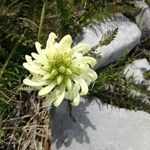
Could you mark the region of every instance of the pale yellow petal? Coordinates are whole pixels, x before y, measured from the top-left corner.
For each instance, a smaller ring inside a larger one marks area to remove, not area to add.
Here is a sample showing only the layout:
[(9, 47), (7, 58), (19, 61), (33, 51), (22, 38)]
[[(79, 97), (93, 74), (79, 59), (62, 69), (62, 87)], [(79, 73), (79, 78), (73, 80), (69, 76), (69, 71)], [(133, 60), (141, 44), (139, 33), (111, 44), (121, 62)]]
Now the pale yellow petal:
[(59, 49), (60, 51), (64, 51), (68, 50), (69, 47), (70, 49), (72, 44), (73, 40), (72, 42), (72, 37), (69, 35), (67, 35), (63, 37), (59, 43)]
[(76, 84), (80, 85), (81, 90), (80, 95), (86, 95), (88, 92), (88, 86), (86, 82), (81, 78), (76, 76), (76, 77), (73, 78), (73, 79), (76, 83)]
[(80, 43), (82, 44), (79, 44), (72, 48), (72, 51), (77, 52), (82, 52), (84, 54), (89, 52), (91, 48), (90, 47), (90, 46), (84, 43)]
[(56, 40), (57, 36), (55, 33), (51, 32), (49, 35), (46, 45), (46, 49), (52, 50), (50, 49), (52, 48), (54, 43), (55, 43), (55, 38)]
[(78, 106), (80, 102), (80, 95), (78, 93), (77, 96), (76, 96), (71, 104), (74, 106)]
[(84, 64), (88, 64), (92, 67), (94, 67), (96, 64), (96, 59), (92, 57), (86, 56), (78, 58), (77, 58), (73, 60), (73, 63), (82, 64), (83, 63)]
[(68, 91), (71, 91), (73, 87), (73, 85), (72, 81), (68, 78), (66, 82), (66, 84)]
[(77, 53), (76, 53), (71, 57), (75, 58), (79, 58), (83, 57), (83, 54), (79, 52)]
[(38, 53), (40, 54), (41, 52), (41, 46), (42, 46), (39, 42), (35, 42), (35, 46)]
[(87, 85), (91, 85), (90, 84), (92, 81), (90, 77), (88, 76), (86, 75), (88, 74), (84, 74), (84, 75), (79, 76), (86, 81)]
[(71, 87), (73, 87), (72, 90), (69, 91), (65, 93), (65, 98), (69, 100), (70, 100), (74, 99), (79, 92), (80, 88), (79, 84), (75, 83), (75, 84), (72, 83), (73, 86)]
[(45, 75), (46, 72), (44, 71), (39, 67), (33, 64), (25, 63), (23, 63), (23, 66), (32, 73), (40, 74), (41, 75)]
[(49, 82), (43, 81), (38, 81), (40, 82), (36, 81), (33, 81), (27, 78), (23, 80), (23, 82), (25, 85), (34, 86), (41, 86), (49, 84), (47, 83)]
[(47, 86), (41, 89), (38, 94), (40, 96), (48, 94), (50, 91), (51, 93), (51, 89), (52, 91), (54, 87), (55, 87), (57, 83), (55, 82), (50, 83), (48, 86)]
[(81, 92), (80, 95), (84, 95), (88, 94), (88, 86), (86, 82), (82, 79), (80, 79)]
[(54, 76), (58, 74), (58, 73), (57, 69), (53, 69), (51, 72), (51, 75)]
[(48, 63), (48, 59), (47, 59), (45, 54), (44, 54), (42, 51), (40, 55), (36, 53), (31, 53), (32, 56), (35, 60), (35, 62), (45, 65), (49, 64)]
[(36, 60), (40, 59), (40, 55), (36, 53), (32, 52), (34, 53), (31, 53), (31, 56)]
[(25, 55), (25, 58), (28, 63), (32, 63), (32, 60), (31, 56), (27, 55)]
[(59, 91), (57, 90), (59, 89), (54, 89), (54, 90), (50, 92), (50, 93), (46, 95), (46, 98), (43, 103), (43, 107), (48, 107), (49, 106), (55, 101)]
[(59, 106), (63, 100), (65, 95), (65, 91), (66, 87), (63, 85), (61, 86), (60, 86), (56, 89), (55, 89), (52, 91), (51, 92), (49, 96), (48, 94), (48, 99), (45, 100), (47, 101), (44, 101), (43, 105), (46, 106), (47, 106), (52, 103), (53, 103), (55, 107)]
[(51, 74), (47, 74), (43, 76), (42, 78), (43, 82), (45, 80), (52, 79), (53, 76)]
[(53, 102), (55, 103), (53, 103), (55, 107), (58, 107), (62, 102), (64, 98), (65, 94), (65, 89), (64, 87), (64, 91), (59, 94), (56, 101)]
[(94, 70), (90, 69), (89, 70), (88, 68), (87, 73), (90, 77), (92, 80), (93, 81), (95, 81), (97, 78), (98, 77), (96, 72)]

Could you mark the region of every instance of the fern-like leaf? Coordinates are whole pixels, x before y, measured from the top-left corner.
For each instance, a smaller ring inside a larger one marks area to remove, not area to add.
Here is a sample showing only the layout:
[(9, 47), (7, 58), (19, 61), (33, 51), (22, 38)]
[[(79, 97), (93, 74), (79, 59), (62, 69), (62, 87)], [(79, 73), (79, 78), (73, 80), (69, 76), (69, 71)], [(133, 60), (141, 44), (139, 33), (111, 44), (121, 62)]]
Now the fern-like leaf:
[(100, 46), (104, 46), (108, 45), (113, 41), (116, 36), (118, 32), (118, 28), (114, 28), (116, 29), (109, 30), (103, 35), (98, 45), (98, 48)]
[(116, 36), (118, 32), (118, 28), (114, 28), (116, 29), (109, 30), (104, 34), (99, 42), (96, 46), (92, 47), (91, 51), (88, 53), (88, 55), (96, 58), (96, 59), (100, 59), (100, 53), (97, 53), (96, 50), (98, 47), (109, 45), (114, 39)]
[(28, 93), (29, 93), (36, 90), (35, 89), (34, 87), (30, 87), (24, 86), (26, 87), (23, 87), (19, 90), (24, 91)]

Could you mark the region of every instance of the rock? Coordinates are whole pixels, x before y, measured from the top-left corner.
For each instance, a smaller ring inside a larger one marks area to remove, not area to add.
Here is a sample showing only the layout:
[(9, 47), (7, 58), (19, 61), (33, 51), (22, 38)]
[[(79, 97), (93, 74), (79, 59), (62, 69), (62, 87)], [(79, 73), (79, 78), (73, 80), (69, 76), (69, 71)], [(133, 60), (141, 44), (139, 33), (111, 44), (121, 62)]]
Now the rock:
[(126, 18), (126, 17), (120, 14), (115, 14), (113, 18), (112, 16), (112, 19), (107, 21), (104, 23), (96, 23), (91, 24), (84, 28), (81, 34), (77, 36), (75, 44), (82, 42), (89, 44), (92, 47), (97, 45), (102, 37), (103, 34), (107, 31), (111, 29), (114, 29), (118, 27), (118, 32), (115, 38), (109, 45), (97, 48), (97, 52), (101, 54), (102, 58), (98, 59), (97, 64), (95, 68), (96, 69), (103, 67), (114, 62), (118, 60), (122, 57), (128, 52), (134, 48), (139, 42), (141, 37), (141, 32), (137, 26)]
[(150, 65), (148, 61), (146, 60), (148, 59), (143, 58), (145, 59), (139, 59), (135, 60), (124, 69), (124, 73), (127, 80), (128, 79), (132, 77), (135, 84), (139, 84), (144, 81), (145, 81), (144, 75), (144, 71), (145, 72), (150, 70)]
[[(146, 58), (142, 59), (139, 59), (135, 60), (124, 69), (125, 78), (128, 80), (130, 79), (128, 78), (132, 78), (134, 83), (136, 84), (140, 84), (145, 85), (147, 90), (150, 91), (150, 80), (146, 80), (144, 76), (144, 74), (145, 72), (150, 70), (150, 65)], [(132, 97), (137, 99), (144, 103), (149, 104), (150, 106), (149, 96), (146, 94), (141, 93), (133, 89), (132, 89), (130, 94)]]
[(149, 35), (150, 37), (150, 9), (148, 5), (143, 1), (136, 1), (136, 6), (141, 9), (140, 13), (136, 16), (136, 22), (141, 30), (144, 36), (148, 36)]
[(142, 111), (131, 111), (124, 109), (120, 109), (113, 107), (109, 105), (102, 105), (99, 99), (93, 98), (91, 99), (82, 99), (82, 101), (78, 107), (74, 107), (72, 113), (76, 121), (75, 123), (69, 115), (68, 108), (66, 102), (63, 102), (59, 108), (55, 111), (52, 125), (52, 150), (111, 150), (150, 150), (150, 114)]

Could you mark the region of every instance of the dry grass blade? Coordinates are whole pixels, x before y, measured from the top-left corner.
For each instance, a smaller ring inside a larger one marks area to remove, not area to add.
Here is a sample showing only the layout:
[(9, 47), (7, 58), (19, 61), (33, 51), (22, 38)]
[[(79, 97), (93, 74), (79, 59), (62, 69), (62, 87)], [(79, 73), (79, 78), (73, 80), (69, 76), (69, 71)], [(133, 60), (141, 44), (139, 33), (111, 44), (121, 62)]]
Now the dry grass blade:
[[(7, 134), (4, 139), (3, 142), (2, 147), (0, 144), (0, 149), (6, 149), (11, 150), (9, 149), (18, 150), (50, 150), (50, 129), (48, 111), (42, 108), (42, 99), (37, 98), (35, 93), (32, 95), (23, 95), (23, 92), (20, 98), (21, 103), (19, 105), (13, 113), (12, 111), (12, 116), (11, 116), (2, 122), (2, 126), (4, 126), (5, 131)], [(15, 113), (17, 110), (18, 114)]]

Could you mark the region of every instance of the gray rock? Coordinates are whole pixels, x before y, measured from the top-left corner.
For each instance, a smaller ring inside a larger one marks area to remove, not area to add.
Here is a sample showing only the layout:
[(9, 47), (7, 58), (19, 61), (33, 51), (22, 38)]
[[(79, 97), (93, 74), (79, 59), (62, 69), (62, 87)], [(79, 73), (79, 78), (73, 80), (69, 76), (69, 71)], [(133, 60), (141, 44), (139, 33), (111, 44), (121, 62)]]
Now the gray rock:
[(139, 59), (135, 60), (124, 69), (124, 72), (126, 79), (133, 78), (133, 80), (135, 84), (139, 84), (147, 79), (144, 78), (144, 72), (149, 71), (150, 69), (150, 65), (148, 61), (144, 58), (145, 59)]
[[(150, 80), (146, 80), (144, 77), (144, 74), (145, 72), (150, 70), (150, 65), (148, 61), (146, 60), (148, 59), (142, 58), (144, 59), (139, 59), (135, 60), (124, 69), (124, 71), (125, 77), (128, 81), (130, 77), (131, 78), (135, 84), (141, 84), (146, 86), (148, 91), (150, 91)], [(148, 95), (141, 93), (135, 90), (131, 90), (131, 91), (130, 95), (134, 98), (136, 98), (145, 103), (150, 104), (149, 97)]]
[(120, 14), (115, 14), (113, 18), (110, 20), (108, 20), (104, 23), (94, 23), (87, 26), (88, 27), (83, 28), (83, 32), (81, 34), (77, 36), (75, 45), (76, 44), (82, 42), (89, 44), (92, 47), (97, 45), (105, 32), (111, 29), (115, 29), (117, 26), (119, 30), (115, 38), (109, 45), (97, 48), (97, 52), (101, 54), (102, 58), (98, 59), (98, 62), (95, 68), (96, 69), (103, 67), (118, 60), (128, 52), (134, 48), (138, 43), (140, 40), (141, 36), (141, 32), (137, 26), (132, 22), (127, 19), (127, 18)]
[(67, 104), (64, 101), (61, 105), (55, 112), (52, 124), (52, 150), (150, 150), (150, 116), (147, 112), (137, 111), (136, 112), (123, 109), (119, 109), (114, 107), (113, 108), (109, 105), (107, 106), (101, 104), (99, 99), (93, 98), (95, 99), (89, 99), (85, 98), (87, 99), (82, 99), (82, 101), (78, 107), (74, 107), (72, 112), (76, 122), (69, 116)]
[(136, 6), (141, 9), (140, 13), (136, 16), (136, 22), (141, 30), (144, 36), (150, 35), (150, 7), (143, 1), (136, 1)]

